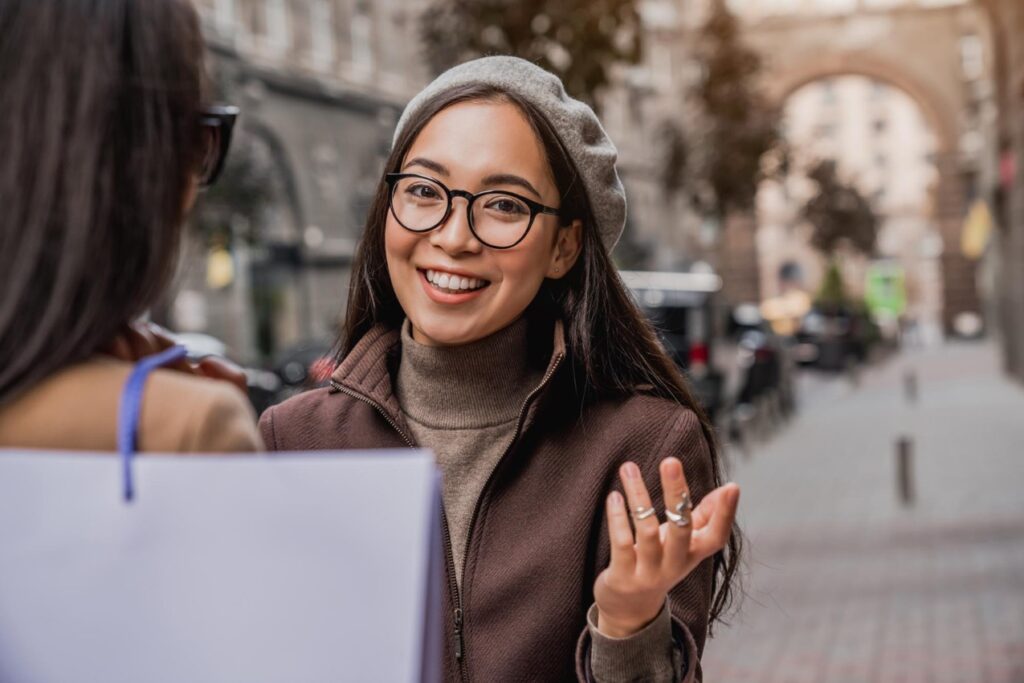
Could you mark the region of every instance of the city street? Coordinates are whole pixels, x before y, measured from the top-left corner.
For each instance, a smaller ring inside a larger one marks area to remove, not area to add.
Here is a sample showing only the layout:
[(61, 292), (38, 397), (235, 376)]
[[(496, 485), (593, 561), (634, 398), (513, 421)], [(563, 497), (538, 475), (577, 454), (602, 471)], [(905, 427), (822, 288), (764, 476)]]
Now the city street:
[[(744, 598), (740, 612), (710, 640), (704, 656), (705, 679), (717, 683), (848, 683), (1019, 683), (1024, 680), (1024, 404), (1024, 388), (1005, 379), (999, 371), (995, 344), (959, 344), (900, 354), (864, 372), (856, 386), (846, 379), (805, 378), (799, 415), (768, 442), (753, 446), (749, 460), (734, 452), (732, 479), (742, 484), (741, 523), (748, 538)], [(895, 441), (903, 435), (913, 439), (914, 502), (906, 507), (899, 503)], [(919, 399), (915, 404), (906, 398), (905, 377), (910, 370), (918, 376)]]

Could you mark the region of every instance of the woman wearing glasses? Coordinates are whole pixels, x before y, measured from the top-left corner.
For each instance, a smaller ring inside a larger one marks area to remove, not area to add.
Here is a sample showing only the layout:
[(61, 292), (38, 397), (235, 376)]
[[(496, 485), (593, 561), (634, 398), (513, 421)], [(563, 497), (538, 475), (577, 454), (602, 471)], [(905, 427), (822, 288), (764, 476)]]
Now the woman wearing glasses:
[(709, 625), (728, 604), (739, 542), (732, 528), (739, 492), (735, 485), (723, 485), (710, 426), (620, 281), (608, 254), (624, 227), (626, 202), (615, 168), (616, 151), (589, 107), (568, 97), (557, 78), (522, 59), (491, 57), (463, 64), (442, 75), (409, 104), (398, 125), (391, 154), (374, 199), (353, 273), (339, 364), (329, 387), (299, 396), (265, 412), (260, 425), (268, 447), (280, 450), (429, 446), (442, 468), (447, 567), (446, 678), (465, 681), (700, 680), (700, 656)]
[[(133, 365), (107, 354), (135, 358), (160, 344), (128, 329), (129, 324), (158, 300), (174, 271), (183, 222), (199, 187), (213, 181), (223, 162), (237, 110), (204, 106), (203, 44), (197, 18), (189, 0), (0, 0), (0, 227), (0, 446), (57, 449), (115, 450), (119, 400)], [(197, 367), (178, 360), (175, 371), (157, 370), (146, 383), (136, 447), (151, 451), (235, 451), (261, 448), (253, 411), (238, 388), (206, 377), (229, 378), (230, 370), (209, 361)]]

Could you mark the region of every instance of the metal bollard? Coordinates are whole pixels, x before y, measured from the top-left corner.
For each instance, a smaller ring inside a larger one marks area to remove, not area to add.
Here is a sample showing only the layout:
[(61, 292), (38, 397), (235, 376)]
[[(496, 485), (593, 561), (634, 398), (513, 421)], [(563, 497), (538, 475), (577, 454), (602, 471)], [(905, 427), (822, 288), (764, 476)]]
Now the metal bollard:
[(897, 485), (901, 504), (905, 506), (913, 505), (914, 499), (913, 470), (913, 441), (910, 437), (904, 436), (898, 439), (896, 443), (897, 469)]
[(916, 372), (912, 370), (908, 370), (904, 376), (904, 385), (905, 397), (908, 403), (916, 403), (918, 399), (918, 381)]

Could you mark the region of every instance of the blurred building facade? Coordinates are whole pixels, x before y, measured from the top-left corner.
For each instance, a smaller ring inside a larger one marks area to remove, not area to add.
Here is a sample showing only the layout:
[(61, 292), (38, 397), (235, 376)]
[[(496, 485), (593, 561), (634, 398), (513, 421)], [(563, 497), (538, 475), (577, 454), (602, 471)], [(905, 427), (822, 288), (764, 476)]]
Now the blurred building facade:
[(253, 222), (240, 216), (228, 217), (230, 239), (228, 276), (215, 276), (216, 255), (223, 255), (223, 245), (210, 245), (199, 236), (188, 244), (177, 300), (171, 305), (172, 321), (178, 329), (208, 333), (225, 341), (233, 355), (249, 363), (305, 340), (331, 340), (337, 332), (338, 314), (343, 310), (351, 261), (401, 107), (430, 77), (420, 59), (417, 17), (426, 2), (419, 0), (197, 0), (219, 98), (242, 107), (232, 155), (248, 155), (266, 186), (269, 202)]
[(994, 178), (989, 195), (997, 227), (992, 250), (996, 268), (996, 307), (1003, 339), (1005, 367), (1010, 374), (1024, 382), (1024, 4), (1018, 0), (978, 0), (990, 20), (991, 40), (990, 53), (995, 64), (998, 119), (994, 127), (995, 151), (990, 158), (991, 174)]
[[(784, 106), (795, 98), (789, 113), (799, 119), (798, 111), (809, 106), (801, 98), (807, 85), (853, 75), (867, 79), (848, 83), (868, 83), (862, 97), (850, 98), (842, 105), (855, 107), (855, 111), (835, 110), (829, 122), (830, 103), (824, 104), (811, 128), (811, 138), (845, 135), (846, 156), (855, 158), (870, 152), (869, 166), (889, 166), (886, 174), (848, 161), (851, 173), (861, 176), (865, 187), (887, 219), (881, 243), (883, 254), (898, 243), (900, 252), (915, 245), (924, 259), (937, 250), (941, 276), (940, 297), (942, 326), (949, 331), (961, 315), (980, 316), (983, 308), (977, 285), (977, 264), (961, 252), (961, 237), (967, 208), (980, 189), (986, 151), (985, 117), (991, 110), (991, 69), (983, 59), (984, 18), (969, 0), (730, 0), (730, 6), (745, 20), (747, 40), (766, 58), (766, 85), (774, 100)], [(917, 162), (926, 157), (935, 172), (929, 199), (925, 206), (915, 201), (913, 221), (905, 209), (892, 205), (903, 181), (895, 173), (900, 148), (916, 147), (913, 185), (920, 189), (929, 172)], [(921, 144), (905, 137), (896, 138), (884, 130), (903, 115), (876, 101), (884, 86), (903, 92), (920, 112)], [(794, 247), (778, 235), (799, 233), (791, 218), (786, 225), (773, 224), (758, 246), (763, 265), (762, 282), (771, 290), (779, 267), (789, 259), (785, 251)], [(889, 149), (881, 149), (881, 140), (858, 149), (855, 138), (879, 125), (884, 128), (871, 137), (890, 138)], [(844, 154), (844, 149), (828, 149), (828, 142), (813, 138), (809, 146), (820, 153)], [(776, 197), (773, 214), (761, 220), (785, 222), (786, 208), (779, 209)], [(900, 221), (911, 234), (900, 235), (896, 226)], [(922, 283), (930, 287), (930, 275)]]
[(645, 0), (639, 4), (643, 29), (643, 53), (638, 64), (616, 68), (611, 84), (599, 97), (601, 121), (619, 150), (619, 172), (626, 190), (629, 204), (628, 227), (614, 255), (623, 265), (666, 270), (685, 270), (710, 259), (714, 236), (702, 228), (702, 220), (681, 194), (671, 189), (672, 181), (667, 176), (686, 161), (677, 157), (686, 133), (692, 126), (697, 114), (688, 94), (703, 75), (694, 53), (693, 36), (704, 16), (690, 0)]

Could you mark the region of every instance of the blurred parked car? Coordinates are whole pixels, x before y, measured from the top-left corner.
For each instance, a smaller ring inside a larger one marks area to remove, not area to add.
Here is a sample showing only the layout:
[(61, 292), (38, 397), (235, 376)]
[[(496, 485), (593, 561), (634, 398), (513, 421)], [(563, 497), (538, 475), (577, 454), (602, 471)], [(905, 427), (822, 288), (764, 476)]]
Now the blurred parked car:
[(721, 279), (713, 273), (661, 272), (649, 271), (620, 271), (622, 279), (635, 295), (639, 304), (653, 324), (666, 350), (687, 377), (698, 400), (714, 422), (723, 403), (723, 374), (714, 366), (714, 316), (713, 295), (721, 289)]
[(335, 366), (333, 355), (333, 347), (330, 343), (321, 341), (306, 341), (289, 347), (280, 352), (274, 359), (273, 368), (283, 384), (280, 400), (307, 390), (327, 385)]
[(731, 404), (738, 406), (751, 406), (765, 396), (775, 400), (784, 417), (793, 413), (796, 405), (792, 366), (787, 340), (776, 334), (769, 323), (762, 317), (759, 307), (753, 303), (736, 306), (730, 313), (728, 327), (728, 337), (735, 346), (737, 379), (730, 384), (735, 387)]
[(841, 371), (854, 364), (866, 362), (872, 348), (879, 340), (881, 335), (878, 327), (865, 312), (846, 306), (824, 308), (816, 306), (804, 317), (796, 336), (795, 359), (801, 364), (831, 371)]

